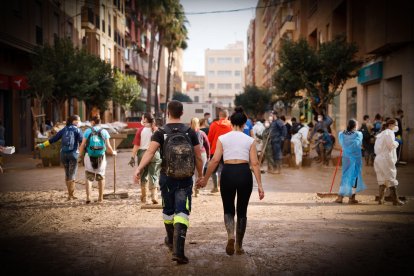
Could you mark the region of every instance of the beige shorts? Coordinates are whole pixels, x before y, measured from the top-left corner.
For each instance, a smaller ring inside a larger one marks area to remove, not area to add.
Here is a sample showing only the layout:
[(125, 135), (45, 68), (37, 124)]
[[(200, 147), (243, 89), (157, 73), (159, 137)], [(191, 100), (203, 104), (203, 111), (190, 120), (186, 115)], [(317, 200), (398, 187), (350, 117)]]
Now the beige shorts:
[(85, 171), (85, 175), (87, 180), (90, 181), (95, 181), (93, 180), (100, 181), (106, 179), (104, 178), (106, 177), (96, 173), (94, 173), (87, 171)]

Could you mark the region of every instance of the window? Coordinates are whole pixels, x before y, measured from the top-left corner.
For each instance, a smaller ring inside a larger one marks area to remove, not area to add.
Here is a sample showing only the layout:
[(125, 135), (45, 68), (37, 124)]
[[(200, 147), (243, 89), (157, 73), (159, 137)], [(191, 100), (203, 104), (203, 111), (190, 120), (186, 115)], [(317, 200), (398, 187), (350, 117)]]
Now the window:
[(54, 13), (53, 16), (54, 23), (52, 27), (53, 29), (53, 33), (55, 37), (58, 37), (59, 35), (59, 26), (60, 24), (59, 19), (59, 15), (56, 13)]
[(224, 89), (229, 90), (227, 89), (232, 89), (232, 84), (228, 83), (218, 83), (217, 88), (220, 89)]
[(105, 44), (102, 44), (102, 47), (101, 56), (103, 59), (104, 60), (105, 60), (105, 56), (106, 50)]
[(199, 102), (199, 96), (195, 96), (194, 98), (194, 102)]
[(240, 83), (236, 83), (234, 88), (236, 89), (240, 89), (241, 88), (241, 84)]
[(214, 64), (215, 63), (215, 59), (213, 58), (209, 58), (208, 61), (209, 64)]
[(231, 77), (232, 73), (232, 71), (218, 71), (217, 75), (221, 77)]
[(215, 84), (213, 83), (209, 83), (208, 88), (211, 89), (215, 89)]
[(108, 47), (108, 52), (107, 61), (110, 62), (111, 62), (111, 48)]
[(42, 16), (43, 16), (42, 11), (42, 5), (41, 3), (36, 1), (35, 14), (35, 21), (36, 39), (36, 43), (39, 45), (43, 45), (43, 41)]
[(71, 22), (67, 22), (66, 29), (66, 36), (71, 39), (73, 34), (73, 24)]
[(235, 58), (234, 59), (234, 63), (239, 64), (241, 63), (241, 58), (237, 57)]
[(215, 71), (208, 71), (208, 76), (214, 76), (215, 75)]
[(220, 57), (217, 59), (217, 63), (220, 64), (231, 64), (232, 60), (232, 58), (228, 57)]
[(238, 70), (234, 72), (234, 76), (241, 76), (241, 71)]

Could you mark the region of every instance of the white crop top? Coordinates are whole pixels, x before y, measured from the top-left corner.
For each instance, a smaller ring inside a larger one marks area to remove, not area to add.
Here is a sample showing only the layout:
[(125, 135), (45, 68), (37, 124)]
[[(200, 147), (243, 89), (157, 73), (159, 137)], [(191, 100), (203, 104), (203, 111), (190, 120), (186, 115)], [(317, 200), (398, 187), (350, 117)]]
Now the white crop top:
[(223, 135), (218, 138), (222, 144), (223, 148), (223, 159), (224, 161), (228, 160), (232, 160), (236, 159), (249, 161), (250, 157), (250, 149), (252, 144), (255, 140), (253, 138), (239, 131), (232, 131), (228, 133)]

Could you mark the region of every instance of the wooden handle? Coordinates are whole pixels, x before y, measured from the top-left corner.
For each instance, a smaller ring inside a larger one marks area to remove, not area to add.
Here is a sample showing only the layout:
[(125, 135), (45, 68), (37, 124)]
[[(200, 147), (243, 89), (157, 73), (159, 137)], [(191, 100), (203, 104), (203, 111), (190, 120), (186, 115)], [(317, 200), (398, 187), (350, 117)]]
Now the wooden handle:
[[(114, 160), (114, 195), (116, 191), (116, 155), (113, 156)], [(116, 141), (117, 140), (113, 139), (113, 149), (115, 152), (116, 148)]]

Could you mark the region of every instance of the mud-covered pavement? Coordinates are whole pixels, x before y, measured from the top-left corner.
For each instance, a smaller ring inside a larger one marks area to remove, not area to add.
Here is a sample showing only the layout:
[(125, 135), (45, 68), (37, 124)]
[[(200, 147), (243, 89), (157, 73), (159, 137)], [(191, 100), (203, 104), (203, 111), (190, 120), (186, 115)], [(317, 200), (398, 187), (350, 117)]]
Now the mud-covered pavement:
[[(225, 255), (226, 234), (224, 227), (220, 194), (210, 194), (210, 185), (198, 197), (193, 199), (192, 210), (185, 251), (190, 260), (188, 265), (178, 266), (170, 260), (170, 254), (163, 243), (165, 233), (160, 209), (141, 209), (138, 186), (132, 183), (132, 169), (127, 165), (130, 155), (124, 150), (117, 158), (117, 188), (119, 192), (129, 192), (129, 198), (85, 205), (84, 185), (77, 184), (77, 201), (67, 202), (62, 168), (35, 168), (36, 161), (23, 156), (16, 156), (15, 160), (6, 160), (5, 173), (0, 176), (0, 255), (2, 275), (14, 275), (23, 273), (33, 275), (59, 274), (64, 275), (252, 275), (343, 274), (378, 274), (406, 272), (411, 271), (414, 243), (414, 188), (412, 182), (414, 175), (414, 165), (399, 168), (400, 194), (409, 197), (406, 205), (397, 208), (390, 203), (380, 207), (374, 200), (377, 188), (372, 167), (364, 168), (364, 180), (369, 188), (356, 198), (362, 201), (359, 205), (337, 204), (331, 203), (335, 198), (318, 198), (315, 192), (328, 192), (332, 178), (334, 167), (325, 169), (316, 165), (299, 170), (286, 168), (281, 175), (262, 174), (266, 199), (259, 201), (256, 188), (252, 195), (248, 212), (248, 219), (244, 245), (247, 254), (230, 256)], [(108, 158), (106, 194), (113, 191), (113, 178), (112, 159)], [(340, 173), (333, 188), (335, 192), (338, 188)], [(92, 193), (92, 199), (97, 198), (97, 188)], [(80, 179), (83, 172), (82, 166), (78, 174)]]

